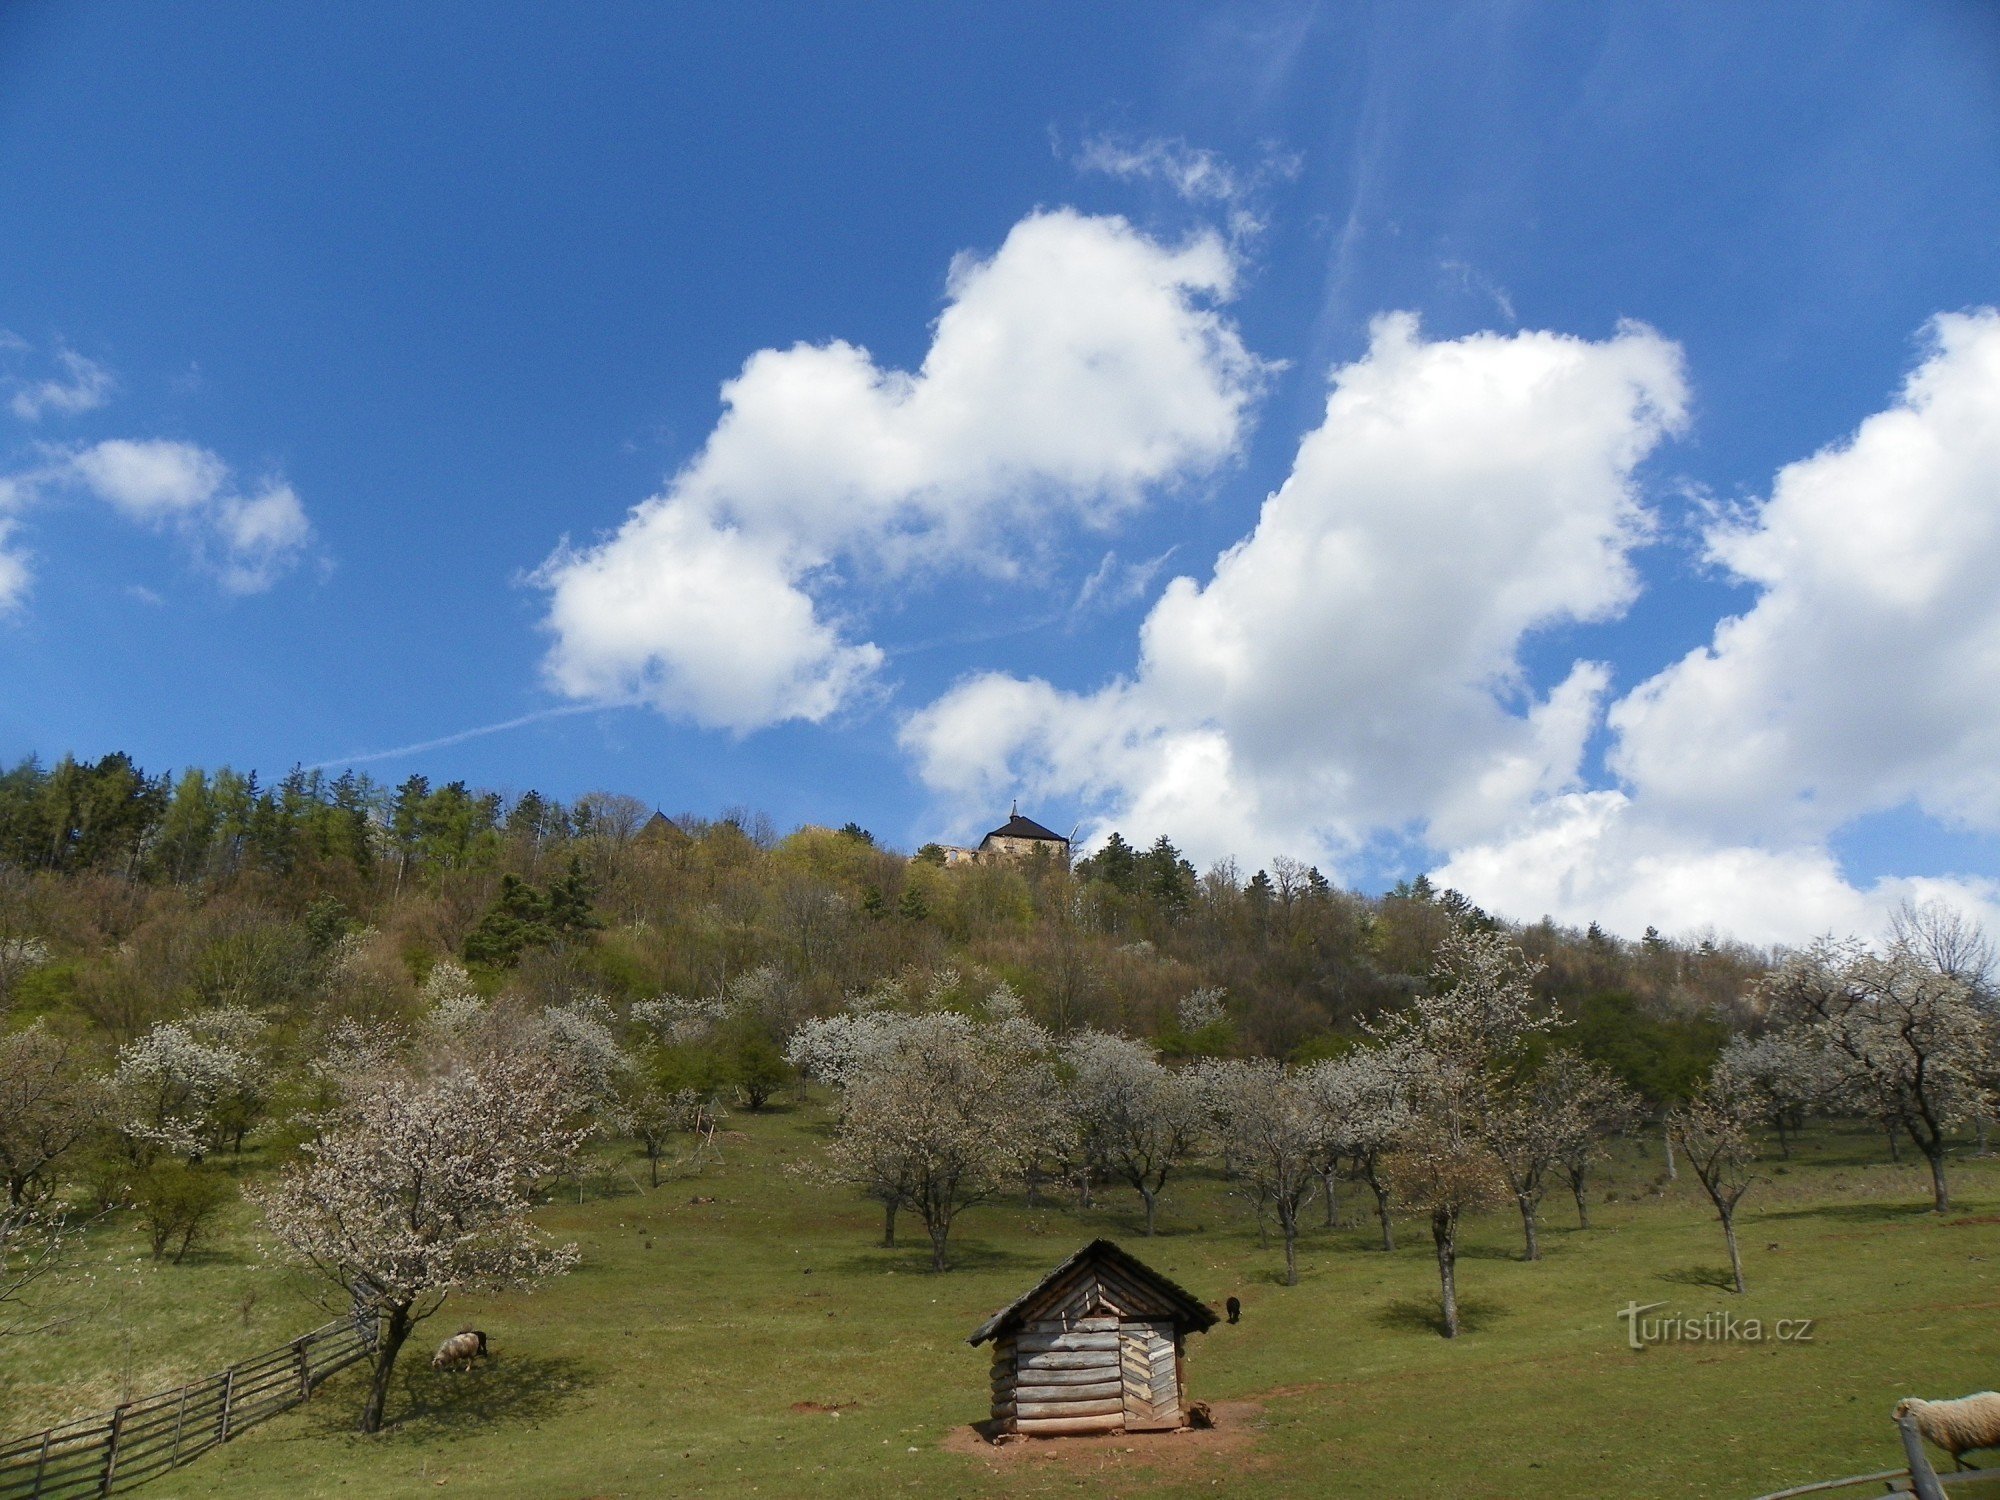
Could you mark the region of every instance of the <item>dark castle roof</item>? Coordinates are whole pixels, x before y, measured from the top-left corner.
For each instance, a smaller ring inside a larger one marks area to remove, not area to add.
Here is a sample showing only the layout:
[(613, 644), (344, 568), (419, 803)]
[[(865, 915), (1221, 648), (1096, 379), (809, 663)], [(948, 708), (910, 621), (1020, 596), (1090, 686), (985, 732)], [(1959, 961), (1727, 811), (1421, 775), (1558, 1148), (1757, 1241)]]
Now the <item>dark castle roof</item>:
[(1203, 1332), (1220, 1320), (1215, 1313), (1191, 1293), (1133, 1257), (1109, 1240), (1098, 1239), (1077, 1250), (1014, 1302), (999, 1310), (967, 1340), (975, 1347), (1010, 1330), (1037, 1312), (1035, 1304), (1100, 1268), (1153, 1305), (1146, 1310), (1150, 1315), (1170, 1317), (1177, 1325), (1194, 1332)]
[(1056, 842), (1067, 842), (1063, 836), (1016, 812), (1010, 818), (1007, 823), (985, 835), (986, 839), (1006, 837)]

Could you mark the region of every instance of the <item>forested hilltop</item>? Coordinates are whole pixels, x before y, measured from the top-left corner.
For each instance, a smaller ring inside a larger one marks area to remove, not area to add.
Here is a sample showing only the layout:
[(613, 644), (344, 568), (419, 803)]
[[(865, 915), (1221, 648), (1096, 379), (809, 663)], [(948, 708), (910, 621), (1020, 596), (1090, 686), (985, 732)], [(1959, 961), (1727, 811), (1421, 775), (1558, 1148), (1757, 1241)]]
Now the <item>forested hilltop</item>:
[[(880, 847), (864, 829), (807, 826), (781, 836), (766, 817), (742, 811), (664, 819), (634, 797), (594, 792), (566, 805), (531, 791), (515, 796), (412, 776), (393, 789), (361, 774), (295, 770), (271, 785), (227, 768), (155, 775), (118, 753), (94, 762), (28, 760), (0, 776), (0, 999), (15, 1025), (38, 1016), (117, 1045), (182, 1012), (230, 1004), (320, 1034), (336, 1020), (410, 1020), (422, 1011), (421, 987), (442, 958), (464, 964), (478, 990), (539, 1008), (593, 994), (618, 1007), (659, 996), (718, 997), (750, 984), (783, 996), (756, 1008), (770, 1034), (730, 1039), (745, 1054), (782, 1046), (784, 1030), (888, 979), (924, 987), (947, 973), (971, 995), (1004, 981), (1034, 1018), (1060, 1032), (1088, 1025), (1154, 1039), (1168, 1052), (1308, 1057), (1340, 1050), (1363, 1021), (1423, 988), (1441, 938), (1453, 930), (1502, 927), (1460, 895), (1419, 878), (1377, 898), (1336, 889), (1316, 870), (1282, 858), (1247, 873), (1228, 861), (1198, 873), (1167, 838), (1137, 850), (1117, 836), (1070, 871), (1051, 860), (952, 867)], [(1540, 969), (1536, 989), (1575, 1023), (1569, 1044), (1608, 1063), (1645, 1096), (1665, 1104), (1698, 1079), (1742, 1015), (1742, 997), (1767, 966), (1764, 954), (1730, 943), (1627, 942), (1546, 922), (1507, 930)], [(1198, 989), (1223, 992), (1222, 1020), (1189, 1029), (1180, 1002)]]

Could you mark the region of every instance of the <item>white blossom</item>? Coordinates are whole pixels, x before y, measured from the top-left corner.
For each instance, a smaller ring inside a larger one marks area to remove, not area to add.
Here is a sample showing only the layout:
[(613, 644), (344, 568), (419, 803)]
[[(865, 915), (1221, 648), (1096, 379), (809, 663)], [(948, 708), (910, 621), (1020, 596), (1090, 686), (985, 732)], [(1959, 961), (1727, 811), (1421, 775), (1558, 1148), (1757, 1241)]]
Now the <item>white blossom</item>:
[(1202, 987), (1194, 990), (1180, 1000), (1177, 1007), (1177, 1019), (1182, 1032), (1199, 1032), (1226, 1020), (1226, 991), (1218, 987)]
[(1086, 1170), (1124, 1182), (1140, 1193), (1146, 1212), (1146, 1234), (1154, 1234), (1158, 1197), (1171, 1174), (1193, 1156), (1206, 1135), (1207, 1116), (1201, 1092), (1191, 1077), (1164, 1068), (1151, 1047), (1119, 1035), (1086, 1030), (1071, 1034), (1062, 1047), (1065, 1113), (1079, 1132)]
[(268, 1023), (240, 1007), (223, 1007), (157, 1025), (119, 1051), (110, 1084), (119, 1109), (119, 1128), (131, 1141), (151, 1144), (178, 1156), (199, 1157), (215, 1142), (220, 1106), (231, 1094), (253, 1090), (263, 1067), (254, 1049)]
[(568, 1171), (589, 1128), (571, 1125), (570, 1096), (540, 1058), (494, 1058), (427, 1078), (385, 1071), (354, 1090), (259, 1201), (283, 1256), (316, 1275), (327, 1287), (332, 1305), (379, 1324), (373, 1380), (363, 1430), (378, 1428), (394, 1360), (415, 1324), (434, 1313), (452, 1291), (524, 1289), (577, 1263), (577, 1247), (556, 1245), (530, 1220), (531, 1188), (536, 1181)]

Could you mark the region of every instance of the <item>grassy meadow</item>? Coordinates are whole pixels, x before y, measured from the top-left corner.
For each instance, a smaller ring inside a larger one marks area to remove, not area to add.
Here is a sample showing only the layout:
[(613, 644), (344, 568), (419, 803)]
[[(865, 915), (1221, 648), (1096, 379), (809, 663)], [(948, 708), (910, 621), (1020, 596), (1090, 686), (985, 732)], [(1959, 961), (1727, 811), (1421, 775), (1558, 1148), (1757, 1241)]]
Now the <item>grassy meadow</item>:
[[(1593, 1230), (1579, 1233), (1567, 1195), (1548, 1200), (1542, 1263), (1520, 1263), (1517, 1217), (1495, 1213), (1472, 1224), (1459, 1272), (1469, 1332), (1450, 1343), (1433, 1332), (1435, 1274), (1426, 1225), (1402, 1222), (1398, 1252), (1379, 1252), (1372, 1223), (1312, 1232), (1302, 1244), (1302, 1286), (1280, 1285), (1282, 1260), (1210, 1175), (1169, 1185), (1159, 1238), (1143, 1243), (1134, 1195), (1107, 1190), (1094, 1211), (1005, 1200), (965, 1215), (949, 1274), (927, 1274), (924, 1248), (878, 1249), (879, 1210), (784, 1170), (814, 1153), (821, 1113), (812, 1107), (733, 1116), (720, 1163), (643, 1191), (643, 1162), (606, 1159), (605, 1186), (543, 1211), (549, 1228), (583, 1246), (582, 1268), (532, 1296), (458, 1300), (425, 1326), (403, 1357), (384, 1434), (355, 1435), (362, 1372), (339, 1375), (312, 1401), (139, 1491), (148, 1496), (621, 1496), (1116, 1495), (1578, 1497), (1752, 1496), (1788, 1484), (1898, 1465), (1890, 1408), (1899, 1395), (1949, 1396), (2000, 1385), (2000, 1162), (1958, 1160), (1953, 1215), (1930, 1215), (1923, 1167), (1887, 1165), (1879, 1135), (1821, 1131), (1751, 1192), (1740, 1215), (1750, 1292), (1728, 1293), (1721, 1231), (1689, 1173), (1657, 1197), (1657, 1144), (1627, 1142), (1597, 1189)], [(987, 1354), (963, 1343), (973, 1328), (1085, 1239), (1109, 1235), (1213, 1303), (1238, 1294), (1244, 1321), (1190, 1339), (1189, 1396), (1218, 1406), (1223, 1430), (1199, 1437), (1070, 1439), (981, 1451), (962, 1430), (985, 1415)], [(94, 1231), (85, 1255), (90, 1277), (41, 1300), (65, 1325), (0, 1349), (0, 1427), (9, 1435), (188, 1379), (281, 1342), (328, 1316), (256, 1251), (253, 1217), (243, 1209), (228, 1235), (181, 1266), (150, 1264), (136, 1235), (115, 1224)], [(1811, 1342), (1672, 1344), (1631, 1351), (1616, 1312), (1630, 1301), (1668, 1303), (1659, 1313), (1815, 1320)], [(490, 1332), (494, 1359), (467, 1376), (433, 1374), (428, 1351), (463, 1322)]]

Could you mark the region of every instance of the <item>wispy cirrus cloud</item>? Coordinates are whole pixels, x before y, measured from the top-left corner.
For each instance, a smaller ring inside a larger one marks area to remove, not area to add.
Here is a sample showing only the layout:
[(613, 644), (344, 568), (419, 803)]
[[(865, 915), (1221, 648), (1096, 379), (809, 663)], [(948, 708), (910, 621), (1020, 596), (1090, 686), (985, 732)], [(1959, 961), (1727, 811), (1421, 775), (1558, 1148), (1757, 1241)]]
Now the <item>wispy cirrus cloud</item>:
[(1232, 235), (1239, 240), (1260, 233), (1266, 221), (1261, 202), (1276, 183), (1298, 177), (1303, 159), (1295, 152), (1267, 151), (1248, 167), (1233, 162), (1217, 151), (1192, 145), (1181, 137), (1148, 137), (1102, 133), (1086, 135), (1068, 159), (1077, 172), (1106, 176), (1123, 181), (1159, 183), (1191, 206), (1226, 210)]
[[(23, 422), (36, 423), (49, 413), (71, 417), (100, 408), (108, 402), (117, 384), (109, 369), (63, 345), (58, 345), (50, 356), (58, 371), (38, 379), (17, 377), (9, 382), (13, 390), (7, 405), (14, 416)], [(0, 349), (21, 354), (33, 353), (31, 344), (9, 333), (0, 344)]]

